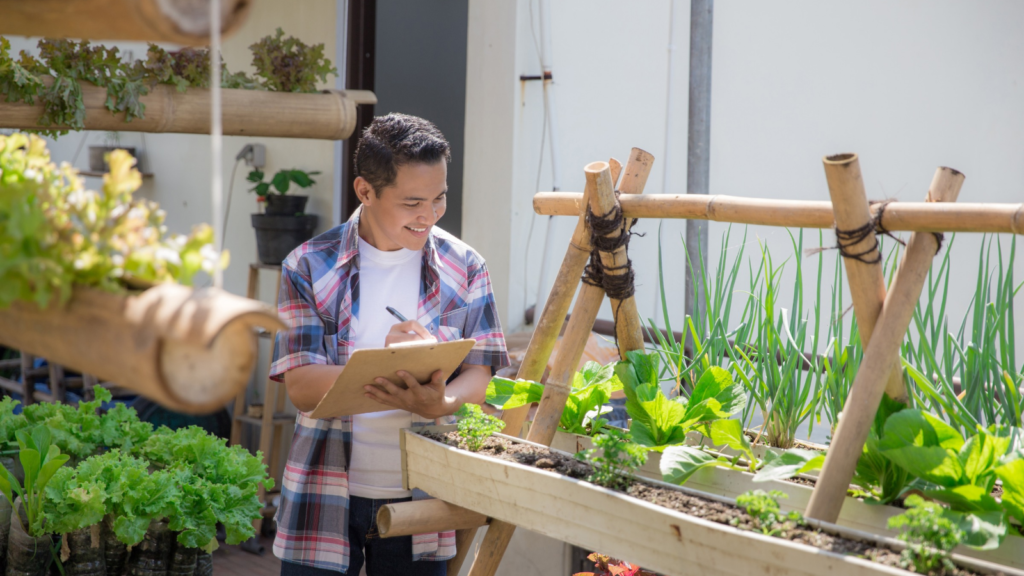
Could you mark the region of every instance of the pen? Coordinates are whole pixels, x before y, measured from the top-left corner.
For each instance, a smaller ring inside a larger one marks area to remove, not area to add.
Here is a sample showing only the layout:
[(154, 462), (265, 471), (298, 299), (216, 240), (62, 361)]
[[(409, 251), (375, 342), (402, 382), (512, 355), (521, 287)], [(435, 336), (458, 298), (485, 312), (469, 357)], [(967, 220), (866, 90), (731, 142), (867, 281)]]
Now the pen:
[(390, 306), (385, 307), (388, 312), (401, 322), (406, 322), (409, 320), (394, 308)]

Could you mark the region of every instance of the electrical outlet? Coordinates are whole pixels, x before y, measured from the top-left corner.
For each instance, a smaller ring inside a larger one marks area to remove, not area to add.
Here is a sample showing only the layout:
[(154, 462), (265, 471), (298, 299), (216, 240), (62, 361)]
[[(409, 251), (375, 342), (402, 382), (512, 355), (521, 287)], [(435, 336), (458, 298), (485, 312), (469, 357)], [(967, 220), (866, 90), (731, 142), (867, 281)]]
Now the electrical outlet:
[(254, 167), (261, 168), (265, 167), (266, 163), (266, 147), (262, 144), (253, 144), (253, 151), (250, 159), (246, 159), (248, 164)]
[(244, 146), (236, 156), (236, 160), (244, 160), (246, 165), (257, 168), (261, 168), (265, 166), (266, 162), (266, 150), (265, 145), (256, 143)]

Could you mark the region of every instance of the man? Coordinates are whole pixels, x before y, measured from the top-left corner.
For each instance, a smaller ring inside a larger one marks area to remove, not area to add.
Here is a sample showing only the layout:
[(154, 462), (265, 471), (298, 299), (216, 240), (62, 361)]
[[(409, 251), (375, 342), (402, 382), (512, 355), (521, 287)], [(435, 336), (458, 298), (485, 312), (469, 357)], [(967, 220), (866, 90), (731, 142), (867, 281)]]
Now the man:
[[(487, 383), (497, 368), (509, 364), (485, 262), (472, 248), (435, 226), (446, 209), (448, 143), (433, 123), (399, 113), (376, 118), (361, 137), (356, 152), (354, 188), (362, 204), (349, 221), (299, 246), (283, 263), (279, 311), (292, 328), (278, 334), (271, 377), (284, 382), (292, 402), (300, 411), (284, 477), (274, 552), (282, 561), (282, 576), (324, 576), (339, 572), (356, 575), (365, 563), (368, 575), (445, 575), (445, 560), (455, 555), (454, 532), (383, 539), (376, 532), (376, 513), (383, 504), (412, 499), (401, 485), (399, 430), (449, 416), (465, 403), (483, 403)], [(380, 387), (366, 386), (366, 394), (394, 410), (318, 421), (307, 416), (329, 390), (353, 350), (433, 337), (440, 341), (471, 338), (478, 341), (457, 373), (446, 383), (437, 371), (428, 383), (420, 383), (403, 372), (407, 391), (379, 378)], [(398, 323), (385, 309), (390, 305), (411, 320)]]

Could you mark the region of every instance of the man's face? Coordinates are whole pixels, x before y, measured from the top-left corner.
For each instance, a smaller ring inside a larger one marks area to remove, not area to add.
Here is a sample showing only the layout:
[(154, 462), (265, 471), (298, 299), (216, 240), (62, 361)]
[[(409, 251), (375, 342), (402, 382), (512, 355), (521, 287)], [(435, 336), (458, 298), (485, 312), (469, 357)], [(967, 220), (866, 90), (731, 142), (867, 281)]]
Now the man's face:
[(391, 251), (403, 248), (417, 251), (423, 248), (429, 236), (431, 227), (442, 217), (446, 210), (447, 174), (447, 164), (443, 161), (431, 164), (413, 162), (399, 167), (395, 183), (382, 189), (379, 198), (367, 181), (360, 177), (355, 180), (356, 191), (363, 206), (359, 234), (367, 242), (382, 251)]

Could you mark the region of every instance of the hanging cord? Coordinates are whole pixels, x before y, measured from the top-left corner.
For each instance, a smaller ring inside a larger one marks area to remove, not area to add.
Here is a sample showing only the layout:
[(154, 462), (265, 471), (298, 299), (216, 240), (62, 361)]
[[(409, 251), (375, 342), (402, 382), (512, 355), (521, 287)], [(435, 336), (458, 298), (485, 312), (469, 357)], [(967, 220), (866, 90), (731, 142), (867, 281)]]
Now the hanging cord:
[[(848, 230), (842, 230), (834, 227), (837, 242), (835, 246), (812, 248), (805, 250), (805, 256), (810, 256), (827, 250), (838, 249), (842, 257), (857, 260), (866, 264), (874, 264), (880, 262), (882, 258), (880, 249), (875, 258), (868, 258), (868, 255), (879, 248), (879, 243), (876, 235), (872, 247), (860, 252), (853, 252), (849, 249), (864, 240), (873, 233), (886, 235), (906, 248), (906, 243), (895, 235), (884, 226), (883, 221), (885, 210), (890, 203), (895, 202), (895, 198), (882, 201), (869, 201), (869, 205), (879, 204), (878, 212), (871, 217), (863, 226)], [(941, 250), (944, 238), (943, 233), (932, 233), (938, 244), (936, 255)]]
[[(632, 235), (643, 236), (630, 230), (637, 221), (634, 217), (628, 225), (618, 201), (614, 209), (609, 213), (600, 217), (596, 216), (588, 205), (586, 219), (590, 228), (592, 248), (589, 262), (584, 270), (582, 282), (594, 286), (602, 288), (610, 300), (624, 301), (635, 294), (635, 275), (631, 261), (628, 257), (628, 245)], [(627, 258), (624, 264), (617, 266), (609, 266), (604, 264), (601, 258), (600, 252), (613, 253), (620, 248), (626, 248)], [(614, 323), (617, 329), (620, 305), (615, 311)], [(612, 274), (607, 273), (614, 271), (625, 271), (624, 273)], [(618, 236), (610, 237), (616, 231), (620, 232)], [(615, 191), (617, 199), (620, 191)]]
[[(214, 225), (214, 246), (223, 247), (224, 227), (222, 212), (222, 148), (221, 65), (220, 52), (221, 47), (220, 0), (210, 0), (210, 22), (211, 44), (210, 50), (211, 70), (210, 88), (211, 92), (211, 180), (212, 214)], [(220, 266), (221, 252), (218, 248), (213, 271), (214, 286), (219, 289), (223, 289), (223, 271)]]

